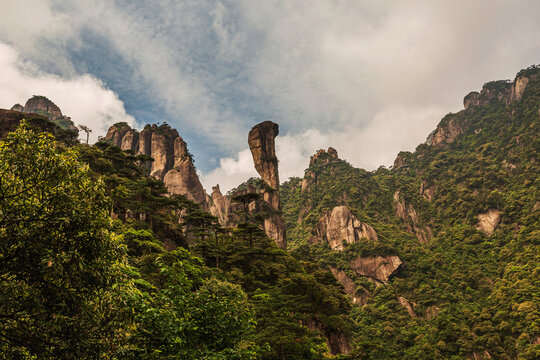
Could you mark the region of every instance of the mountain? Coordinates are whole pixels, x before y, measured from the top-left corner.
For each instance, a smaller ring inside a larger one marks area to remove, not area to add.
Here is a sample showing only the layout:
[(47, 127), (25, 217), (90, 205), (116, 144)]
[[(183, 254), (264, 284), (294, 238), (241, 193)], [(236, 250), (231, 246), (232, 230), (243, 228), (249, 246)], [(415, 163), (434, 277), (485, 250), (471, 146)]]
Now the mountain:
[(274, 122), (261, 122), (246, 136), (259, 177), (250, 179), (225, 195), (217, 184), (208, 196), (198, 179), (193, 158), (179, 132), (168, 125), (147, 125), (140, 132), (123, 123), (114, 124), (103, 139), (92, 146), (79, 143), (72, 134), (49, 121), (63, 114), (41, 97), (26, 105), (42, 115), (24, 112), (26, 106), (0, 111), (0, 278), (0, 337), (0, 358), (85, 358), (280, 359), (539, 359), (540, 351), (540, 67), (533, 66), (518, 73), (513, 81), (492, 81), (464, 97), (464, 110), (445, 116), (423, 144), (413, 152), (399, 152), (392, 167), (368, 171), (351, 166), (333, 147), (314, 153), (303, 176), (280, 184), (274, 140), (280, 129)]
[(539, 356), (540, 332), (539, 324), (540, 204), (539, 182), (540, 166), (540, 68), (534, 66), (519, 72), (513, 81), (496, 81), (485, 84), (481, 91), (468, 94), (464, 100), (464, 110), (444, 117), (425, 142), (413, 152), (400, 152), (390, 170), (383, 167), (371, 172), (355, 168), (340, 158), (335, 149), (321, 150), (313, 156), (303, 178), (293, 178), (281, 186), (281, 197), (290, 251), (297, 257), (313, 261), (327, 267), (344, 287), (354, 303), (361, 305), (352, 314), (358, 325), (356, 331), (359, 357), (366, 359), (406, 358), (431, 359), (466, 358), (531, 359)]

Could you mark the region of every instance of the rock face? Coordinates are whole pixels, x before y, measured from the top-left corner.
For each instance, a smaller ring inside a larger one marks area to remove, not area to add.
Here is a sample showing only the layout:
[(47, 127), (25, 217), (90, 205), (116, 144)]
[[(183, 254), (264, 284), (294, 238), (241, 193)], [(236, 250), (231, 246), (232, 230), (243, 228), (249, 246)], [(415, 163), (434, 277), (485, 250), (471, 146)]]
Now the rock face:
[(151, 156), (154, 160), (143, 163), (150, 171), (151, 176), (164, 181), (169, 193), (183, 195), (193, 201), (206, 206), (206, 194), (200, 182), (186, 144), (176, 130), (165, 124), (160, 126), (155, 125), (147, 125), (140, 133), (125, 123), (117, 123), (109, 128), (105, 139), (125, 151), (131, 151), (137, 154)]
[(465, 132), (466, 128), (470, 125), (467, 116), (467, 111), (475, 107), (483, 107), (488, 106), (494, 102), (501, 102), (508, 106), (517, 101), (521, 100), (527, 86), (531, 80), (535, 79), (537, 74), (530, 74), (524, 75), (518, 74), (513, 82), (504, 80), (498, 81), (494, 81), (484, 84), (480, 92), (474, 91), (465, 96), (463, 102), (465, 110), (454, 114), (450, 114), (446, 116), (428, 138), (427, 143), (430, 145), (435, 145), (446, 144), (454, 142), (457, 137)]
[(369, 300), (373, 296), (366, 290), (362, 290), (358, 291), (354, 282), (344, 271), (336, 269), (337, 268), (329, 267), (332, 273), (336, 279), (344, 288), (346, 293), (351, 297), (352, 303), (361, 306), (365, 305)]
[(229, 197), (222, 195), (219, 185), (215, 185), (217, 186), (212, 187), (212, 193), (210, 197), (209, 206), (210, 213), (214, 216), (218, 218), (220, 224), (225, 226), (229, 223), (231, 207), (231, 201)]
[(62, 113), (59, 107), (47, 98), (43, 96), (34, 96), (28, 100), (25, 105), (22, 111), (26, 113), (32, 113), (43, 114), (43, 115), (47, 114), (48, 117), (62, 117)]
[(343, 332), (337, 330), (333, 330), (329, 329), (323, 324), (319, 321), (315, 319), (307, 319), (309, 320), (301, 322), (311, 331), (316, 331), (326, 338), (327, 342), (327, 346), (329, 351), (332, 355), (343, 354), (349, 354), (351, 350), (350, 344), (347, 338)]
[(450, 115), (445, 116), (434, 132), (430, 136), (427, 142), (431, 145), (436, 145), (454, 142), (456, 138), (460, 135), (464, 133), (465, 129), (462, 122), (453, 114), (448, 114)]
[[(432, 233), (430, 227), (425, 225), (421, 225), (419, 219), (417, 212), (411, 204), (406, 204), (399, 191), (396, 191), (393, 196), (396, 208), (396, 216), (400, 218), (404, 221), (407, 231), (412, 234), (416, 235), (419, 242), (423, 244), (427, 244), (432, 237)], [(429, 196), (424, 194), (423, 185), (421, 191), (425, 196)], [(430, 192), (428, 190), (428, 195)]]
[(24, 107), (20, 104), (16, 104), (10, 109), (12, 110), (24, 113), (31, 113), (41, 115), (47, 117), (49, 120), (65, 130), (69, 130), (77, 132), (79, 131), (69, 117), (63, 115), (59, 107), (45, 96), (35, 95), (27, 101)]
[(391, 276), (395, 275), (402, 267), (402, 260), (397, 256), (378, 256), (376, 257), (360, 257), (350, 262), (351, 269), (355, 271), (359, 275), (367, 277), (375, 282), (384, 284), (387, 283)]
[(528, 84), (530, 80), (527, 76), (521, 76), (516, 78), (513, 84), (511, 94), (511, 100), (514, 101), (519, 101), (522, 97), (526, 87)]
[(312, 238), (312, 242), (324, 241), (328, 243), (333, 250), (343, 250), (343, 240), (348, 244), (353, 243), (362, 239), (366, 239), (374, 241), (378, 240), (378, 236), (374, 229), (369, 225), (360, 221), (350, 210), (347, 206), (337, 206), (330, 212), (326, 212), (320, 217), (319, 222), (314, 232), (314, 238)]
[(501, 212), (495, 209), (489, 209), (486, 213), (482, 213), (478, 215), (478, 223), (476, 227), (479, 230), (483, 232), (488, 236), (492, 235), (501, 218)]
[(270, 121), (265, 121), (253, 127), (249, 133), (248, 140), (249, 147), (251, 151), (255, 167), (266, 186), (261, 192), (263, 199), (270, 207), (274, 213), (266, 217), (264, 221), (265, 232), (270, 238), (274, 239), (280, 248), (285, 249), (287, 245), (286, 240), (284, 222), (280, 214), (281, 210), (280, 204), (279, 191), (278, 163), (275, 151), (275, 138), (279, 133), (279, 129), (278, 125)]

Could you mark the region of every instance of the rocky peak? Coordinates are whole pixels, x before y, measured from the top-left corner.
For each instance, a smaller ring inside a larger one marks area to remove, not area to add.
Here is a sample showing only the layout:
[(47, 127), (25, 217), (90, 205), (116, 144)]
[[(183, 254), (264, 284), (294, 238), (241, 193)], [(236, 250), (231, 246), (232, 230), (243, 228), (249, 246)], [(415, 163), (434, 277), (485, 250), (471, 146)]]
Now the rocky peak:
[(328, 150), (321, 149), (316, 152), (310, 159), (310, 166), (314, 165), (327, 164), (334, 161), (338, 159), (338, 154), (337, 150), (329, 146)]
[(265, 121), (253, 127), (249, 133), (248, 140), (249, 147), (253, 158), (255, 167), (266, 186), (262, 190), (263, 200), (274, 210), (274, 214), (266, 218), (264, 222), (265, 232), (270, 238), (274, 239), (280, 248), (286, 249), (286, 242), (284, 222), (280, 214), (281, 210), (279, 193), (278, 161), (275, 152), (275, 138), (279, 133), (279, 125), (269, 121)]
[(78, 129), (71, 120), (71, 118), (63, 115), (59, 107), (45, 96), (35, 95), (26, 101), (24, 108), (21, 104), (15, 104), (11, 109), (11, 110), (24, 113), (31, 113), (45, 116), (49, 120), (63, 129), (74, 131), (78, 133)]
[(268, 184), (272, 189), (279, 189), (279, 181), (277, 159), (275, 152), (275, 138), (279, 133), (279, 125), (270, 121), (265, 121), (253, 127), (249, 133), (248, 142), (254, 162), (255, 168), (260, 175), (264, 182)]
[(501, 102), (508, 106), (521, 99), (529, 82), (540, 76), (540, 67), (533, 66), (518, 73), (514, 81), (506, 80), (493, 81), (484, 84), (480, 92), (473, 91), (466, 95), (463, 100), (464, 110), (455, 114), (449, 114), (443, 118), (441, 122), (428, 138), (427, 143), (433, 145), (452, 143), (459, 135), (463, 134), (469, 125), (468, 112), (475, 107), (484, 107), (496, 102)]
[(169, 193), (183, 195), (193, 201), (206, 206), (206, 194), (200, 182), (185, 142), (179, 135), (177, 130), (172, 128), (168, 124), (158, 125), (154, 124), (146, 126), (140, 133), (136, 130), (131, 128), (127, 123), (117, 123), (110, 127), (105, 138), (109, 142), (125, 151), (132, 151), (137, 154), (151, 156), (154, 160), (143, 165), (150, 169), (151, 176), (164, 181)]
[(62, 113), (59, 107), (45, 96), (39, 96), (35, 95), (27, 101), (22, 111), (26, 113), (35, 113), (49, 117), (50, 119), (53, 118), (62, 117)]
[(14, 105), (11, 109), (11, 110), (21, 112), (23, 112), (24, 108), (22, 105), (17, 103), (17, 104)]
[(210, 197), (209, 206), (210, 213), (214, 216), (218, 218), (219, 222), (223, 225), (227, 225), (230, 219), (229, 217), (231, 209), (231, 202), (229, 197), (225, 196), (221, 193), (219, 185), (215, 185), (217, 186), (212, 187), (212, 193)]
[(312, 237), (311, 242), (317, 242), (324, 241), (328, 243), (333, 250), (343, 250), (343, 240), (348, 244), (356, 242), (362, 239), (374, 241), (378, 240), (377, 232), (369, 225), (360, 221), (350, 210), (347, 206), (337, 206), (331, 211), (325, 212), (320, 218), (317, 226), (313, 233), (314, 237)]

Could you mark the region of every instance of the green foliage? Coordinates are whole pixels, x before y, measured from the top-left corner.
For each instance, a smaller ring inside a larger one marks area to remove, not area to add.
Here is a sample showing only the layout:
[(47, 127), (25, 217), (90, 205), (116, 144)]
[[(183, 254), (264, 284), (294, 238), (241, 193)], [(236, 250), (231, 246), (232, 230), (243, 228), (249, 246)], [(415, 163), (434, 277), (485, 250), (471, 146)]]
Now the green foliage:
[[(355, 322), (355, 356), (364, 359), (454, 359), (469, 358), (532, 359), (540, 357), (538, 309), (540, 234), (540, 193), (538, 152), (540, 148), (538, 107), (540, 103), (540, 74), (537, 66), (520, 72), (519, 76), (528, 76), (530, 80), (520, 101), (511, 103), (494, 97), (489, 104), (470, 108), (444, 117), (439, 126), (446, 127), (452, 119), (465, 131), (453, 143), (434, 146), (422, 144), (412, 153), (401, 153), (398, 157), (406, 166), (390, 171), (382, 169), (369, 173), (352, 167), (342, 161), (334, 161), (328, 164), (312, 164), (307, 172), (313, 183), (305, 190), (301, 191), (301, 179), (293, 178), (282, 186), (282, 203), (289, 242), (294, 256), (343, 270), (353, 281), (358, 291), (367, 290), (373, 295), (366, 306), (353, 308), (352, 317)], [(347, 205), (360, 220), (371, 225), (378, 232), (379, 242), (360, 241), (349, 245), (341, 252), (332, 251), (325, 243), (308, 243), (322, 213), (339, 205)], [(383, 288), (374, 286), (350, 269), (349, 263), (355, 256), (398, 255), (405, 263), (404, 269)], [(427, 244), (418, 243), (410, 216), (405, 222), (396, 215), (396, 203), (393, 198), (397, 191), (407, 210), (414, 209), (418, 218), (416, 228), (429, 229), (433, 236)], [(501, 214), (501, 221), (490, 237), (477, 230), (478, 215), (490, 209), (497, 209)], [(510, 84), (506, 81), (486, 83), (485, 90), (509, 92)], [(412, 318), (397, 300), (401, 295), (411, 302), (417, 316)], [(421, 189), (434, 191), (431, 199), (421, 193)]]
[(2, 342), (0, 349), (3, 358), (71, 358), (98, 357), (113, 350), (123, 340), (129, 321), (121, 295), (130, 291), (131, 285), (125, 273), (125, 254), (116, 236), (110, 232), (109, 203), (102, 183), (92, 179), (87, 168), (78, 163), (76, 150), (62, 148), (49, 134), (35, 134), (24, 121), (20, 128), (0, 143), (0, 335)]

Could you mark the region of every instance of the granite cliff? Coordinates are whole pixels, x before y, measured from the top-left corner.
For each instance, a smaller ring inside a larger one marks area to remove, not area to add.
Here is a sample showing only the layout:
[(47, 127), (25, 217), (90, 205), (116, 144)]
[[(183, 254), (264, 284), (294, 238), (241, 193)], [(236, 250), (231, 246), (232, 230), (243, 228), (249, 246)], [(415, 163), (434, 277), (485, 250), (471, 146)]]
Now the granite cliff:
[(188, 150), (185, 142), (175, 129), (166, 124), (160, 125), (148, 125), (140, 132), (132, 128), (125, 123), (117, 123), (109, 128), (105, 139), (125, 151), (130, 151), (138, 155), (144, 155), (154, 159), (145, 161), (143, 165), (149, 169), (150, 175), (163, 181), (171, 194), (180, 194), (197, 203), (202, 204), (203, 208), (207, 208), (207, 196), (201, 184), (192, 161), (192, 157)]

